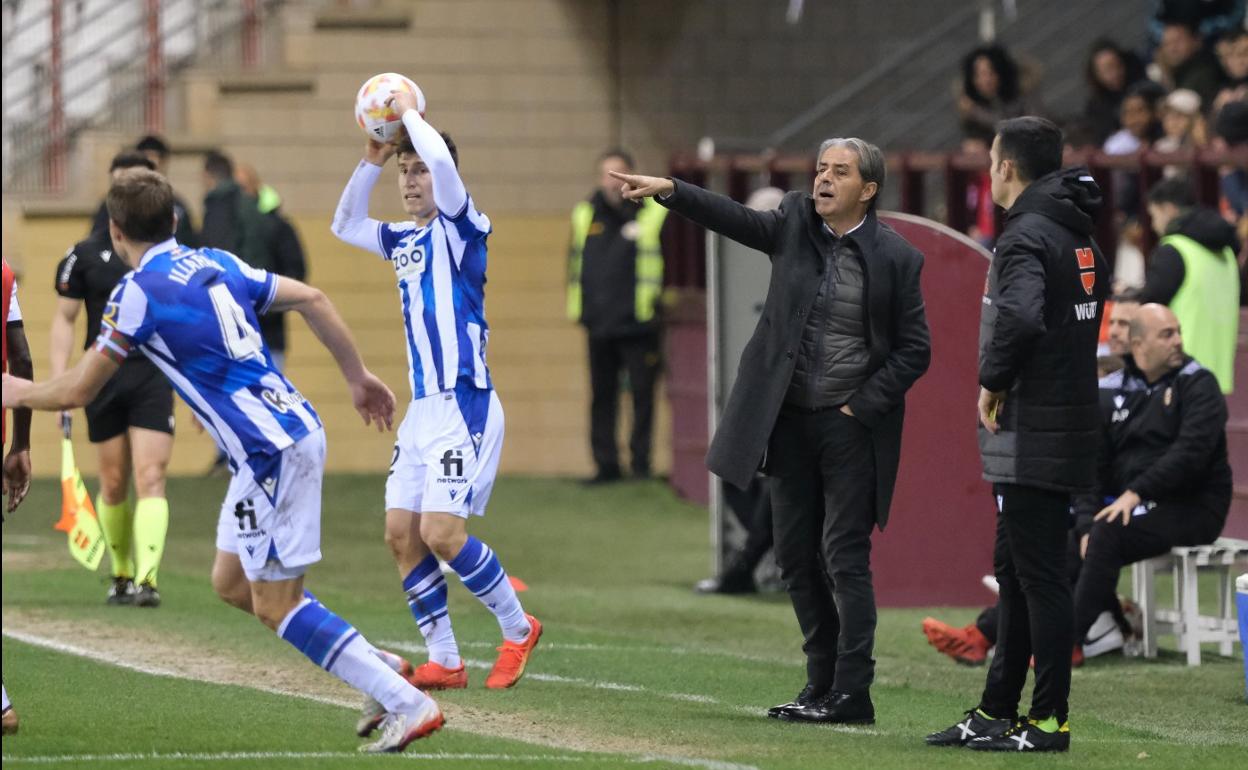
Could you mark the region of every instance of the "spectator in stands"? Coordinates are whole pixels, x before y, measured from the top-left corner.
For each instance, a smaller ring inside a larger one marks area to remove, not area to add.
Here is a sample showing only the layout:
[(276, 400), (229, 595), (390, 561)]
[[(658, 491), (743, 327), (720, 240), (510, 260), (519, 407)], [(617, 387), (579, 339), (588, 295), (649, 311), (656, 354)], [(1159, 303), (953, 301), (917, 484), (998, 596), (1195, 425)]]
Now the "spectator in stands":
[[(1084, 562), (1075, 588), (1076, 638), (1082, 640), (1101, 612), (1119, 606), (1114, 592), (1122, 566), (1163, 554), (1175, 546), (1211, 543), (1220, 535), (1228, 514), (1232, 495), (1232, 475), (1228, 460), (1226, 432), (1227, 406), (1214, 374), (1185, 352), (1180, 320), (1169, 308), (1155, 304), (1143, 304), (1136, 313), (1129, 330), (1130, 355), (1125, 358), (1125, 368), (1101, 381), (1102, 404), (1108, 396), (1114, 409), (1103, 423), (1099, 463), (1100, 494), (1077, 498), (1075, 506)], [(1106, 506), (1104, 500), (1116, 495)]]
[(242, 211), (241, 190), (234, 178), (234, 167), (229, 157), (217, 150), (211, 150), (206, 154), (204, 164), (204, 188), (208, 191), (204, 197), (203, 225), (200, 235), (200, 243), (202, 247), (216, 248), (239, 254), (242, 237), (240, 217)]
[[(303, 248), (294, 226), (281, 212), (281, 199), (275, 189), (261, 181), (254, 167), (241, 162), (236, 168), (235, 179), (241, 189), (243, 233), (240, 256), (251, 266), (300, 281), (306, 280), (307, 271)], [(260, 332), (272, 355), (275, 367), (284, 371), (286, 362), (287, 338), (284, 312), (274, 312), (260, 316)]]
[(982, 132), (977, 128), (966, 128), (967, 133), (962, 142), (962, 154), (980, 157), (985, 164), (983, 170), (970, 173), (967, 182), (966, 195), (967, 217), (969, 224), (966, 234), (985, 247), (991, 249), (996, 236), (997, 225), (996, 220), (997, 208), (991, 198), (991, 175), (987, 167), (990, 147), (994, 136), (993, 132)]
[(1112, 40), (1101, 38), (1093, 44), (1087, 62), (1085, 74), (1088, 90), (1082, 117), (1094, 144), (1101, 145), (1113, 134), (1121, 128), (1120, 115), (1121, 105), (1129, 87), (1145, 77), (1143, 65), (1135, 54), (1120, 47)]
[(961, 78), (955, 82), (955, 100), (964, 135), (973, 136), (994, 135), (996, 126), (1000, 120), (1038, 112), (1026, 95), (1032, 83), (1025, 84), (1018, 63), (1005, 49), (997, 44), (975, 48), (963, 58)]
[(1198, 32), (1201, 39), (1207, 41), (1218, 39), (1233, 30), (1244, 27), (1245, 17), (1245, 0), (1155, 0), (1155, 10), (1149, 23), (1149, 43), (1154, 46), (1162, 40), (1165, 26), (1172, 21), (1185, 22)]
[(634, 165), (630, 154), (615, 148), (600, 156), (598, 187), (589, 199), (577, 204), (572, 213), (568, 264), (567, 311), (569, 319), (580, 323), (587, 331), (591, 394), (591, 448), (597, 471), (590, 483), (610, 483), (622, 479), (616, 436), (621, 371), (625, 371), (632, 391), (633, 423), (629, 445), (632, 474), (636, 479), (650, 477), (654, 392), (660, 368), (661, 350), (660, 302), (664, 267), (660, 236), (668, 210), (650, 198), (638, 206), (623, 199), (620, 184), (609, 172), (631, 173)]
[(1248, 100), (1248, 29), (1242, 28), (1229, 33), (1220, 40), (1218, 46), (1218, 57), (1227, 80), (1214, 99), (1211, 115), (1215, 117), (1228, 102)]
[(1224, 77), (1220, 64), (1213, 52), (1204, 47), (1202, 40), (1192, 23), (1184, 21), (1172, 20), (1165, 24), (1150, 76), (1169, 89), (1188, 88), (1199, 94), (1203, 104), (1210, 104), (1221, 87)]
[(1179, 319), (1187, 351), (1215, 376), (1224, 393), (1230, 393), (1233, 386), (1234, 359), (1238, 341), (1240, 278), (1236, 254), (1240, 246), (1233, 227), (1213, 210), (1194, 204), (1191, 183), (1182, 177), (1159, 181), (1149, 192), (1149, 212), (1154, 230), (1161, 239), (1151, 257), (1142, 298), (1144, 302), (1167, 304)]
[[(1227, 220), (1240, 224), (1241, 241), (1248, 241), (1248, 174), (1248, 170), (1241, 165), (1229, 164), (1220, 169), (1221, 207)], [(1234, 150), (1248, 146), (1248, 100), (1238, 100), (1227, 103), (1219, 110), (1214, 123), (1214, 146), (1220, 149)]]
[[(1201, 113), (1201, 99), (1194, 91), (1187, 89), (1177, 89), (1166, 96), (1162, 104), (1161, 113), (1162, 136), (1153, 144), (1153, 149), (1162, 152), (1173, 152), (1201, 147), (1207, 143), (1207, 128)], [(1173, 176), (1180, 170), (1176, 167), (1167, 167), (1167, 176)]]
[(1103, 145), (1103, 152), (1112, 155), (1132, 154), (1148, 147), (1161, 136), (1161, 130), (1158, 113), (1160, 104), (1165, 95), (1164, 89), (1157, 84), (1149, 81), (1141, 81), (1128, 88), (1121, 104), (1119, 118), (1122, 128), (1110, 136)]
[[(147, 135), (138, 140), (133, 149), (143, 154), (154, 164), (156, 171), (167, 178), (170, 149), (167, 143), (158, 135)], [(189, 212), (183, 200), (174, 193), (174, 210), (178, 220), (174, 236), (178, 242), (193, 247), (197, 245), (197, 239)], [(102, 230), (106, 232), (108, 227), (108, 214), (104, 201), (101, 202), (92, 221), (91, 230), (92, 234)]]

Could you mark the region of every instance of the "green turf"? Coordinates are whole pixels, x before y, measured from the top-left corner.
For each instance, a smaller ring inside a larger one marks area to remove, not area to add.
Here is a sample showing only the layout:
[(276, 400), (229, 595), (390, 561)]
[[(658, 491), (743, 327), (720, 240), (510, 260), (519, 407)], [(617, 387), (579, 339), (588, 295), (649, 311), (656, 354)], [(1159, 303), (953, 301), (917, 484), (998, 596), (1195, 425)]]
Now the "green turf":
[[(921, 736), (948, 724), (977, 700), (985, 670), (957, 667), (929, 649), (918, 627), (926, 613), (966, 623), (973, 610), (882, 610), (877, 643), (876, 726), (856, 731), (788, 725), (761, 718), (766, 707), (789, 698), (804, 682), (796, 623), (785, 598), (696, 597), (688, 587), (708, 569), (705, 510), (679, 502), (659, 482), (587, 489), (565, 481), (506, 478), (497, 485), (488, 518), (473, 521), (472, 531), (495, 547), (509, 572), (527, 581), (526, 608), (544, 620), (547, 630), (524, 683), (503, 693), (482, 689), (483, 669), (472, 668), (470, 689), (440, 694), (441, 701), (533, 721), (550, 732), (587, 737), (614, 753), (610, 759), (448, 729), (414, 751), (530, 756), (524, 766), (612, 767), (647, 753), (774, 768), (855, 767), (887, 768), (1000, 766), (1003, 758), (925, 748)], [(344, 709), (240, 688), (151, 677), (5, 641), (5, 677), (25, 721), (21, 735), (4, 741), (4, 760), (77, 753), (351, 751), (353, 714)], [(169, 487), (173, 519), (161, 582), (166, 605), (157, 611), (103, 607), (104, 573), (90, 574), (70, 563), (62, 536), (49, 529), (60, 500), (53, 484), (39, 483), (24, 507), (5, 524), (6, 549), (28, 551), (55, 568), (5, 574), (3, 606), (99, 626), (124, 625), (273, 667), (311, 666), (255, 621), (218, 603), (208, 584), (221, 481), (174, 480)], [(1155, 660), (1099, 659), (1075, 672), (1072, 696), (1073, 751), (1067, 757), (1012, 757), (1009, 762), (1110, 769), (1141, 761), (1152, 767), (1241, 767), (1248, 745), (1242, 661), (1208, 656), (1200, 668), (1187, 668), (1174, 652)], [(370, 638), (419, 658), (419, 638), (398, 587), (398, 577), (381, 540), (381, 477), (335, 476), (325, 482), (324, 561), (309, 573), (308, 588)], [(491, 662), (499, 635), (494, 619), (453, 579), (450, 605), (464, 656), (481, 667)], [(351, 767), (340, 758), (263, 759), (263, 767)], [(171, 761), (134, 766), (203, 767), (205, 762)], [(81, 728), (73, 741), (63, 740), (67, 722)], [(129, 696), (124, 704), (100, 696), (121, 691)], [(245, 759), (221, 763), (222, 767), (244, 767)]]

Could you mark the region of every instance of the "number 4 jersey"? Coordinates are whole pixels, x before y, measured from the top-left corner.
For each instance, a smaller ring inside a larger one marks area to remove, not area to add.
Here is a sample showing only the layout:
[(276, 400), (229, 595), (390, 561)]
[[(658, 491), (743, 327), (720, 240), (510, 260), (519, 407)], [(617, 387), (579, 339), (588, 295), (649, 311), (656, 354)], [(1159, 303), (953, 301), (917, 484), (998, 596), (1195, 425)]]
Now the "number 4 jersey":
[(119, 281), (105, 309), (95, 349), (121, 362), (133, 347), (139, 347), (164, 373), (237, 468), (247, 461), (270, 457), (322, 426), (313, 408), (275, 367), (259, 333), (257, 316), (266, 312), (275, 297), (277, 276), (248, 266), (231, 253), (213, 249), (190, 249), (171, 239), (148, 250), (137, 268)]

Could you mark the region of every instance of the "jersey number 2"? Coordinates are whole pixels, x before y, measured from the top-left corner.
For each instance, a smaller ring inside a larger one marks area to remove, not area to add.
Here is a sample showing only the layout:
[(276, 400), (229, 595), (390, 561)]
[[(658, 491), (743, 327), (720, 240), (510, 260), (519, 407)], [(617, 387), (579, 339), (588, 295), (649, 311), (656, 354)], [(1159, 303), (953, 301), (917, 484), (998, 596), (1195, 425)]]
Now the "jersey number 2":
[(261, 335), (248, 323), (245, 312), (236, 302), (225, 284), (217, 283), (209, 288), (209, 295), (216, 313), (225, 346), (232, 358), (240, 361), (254, 359), (264, 363)]

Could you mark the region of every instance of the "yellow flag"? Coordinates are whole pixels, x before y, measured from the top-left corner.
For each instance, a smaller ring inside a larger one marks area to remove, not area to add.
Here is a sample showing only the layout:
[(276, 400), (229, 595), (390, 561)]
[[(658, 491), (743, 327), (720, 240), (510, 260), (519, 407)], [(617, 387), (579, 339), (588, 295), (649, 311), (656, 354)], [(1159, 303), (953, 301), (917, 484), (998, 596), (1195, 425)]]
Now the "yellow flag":
[(100, 566), (105, 550), (103, 532), (88, 493), (77, 468), (70, 433), (70, 418), (66, 414), (62, 419), (62, 507), (60, 520), (54, 524), (54, 529), (66, 532), (71, 556), (88, 570), (94, 571)]

